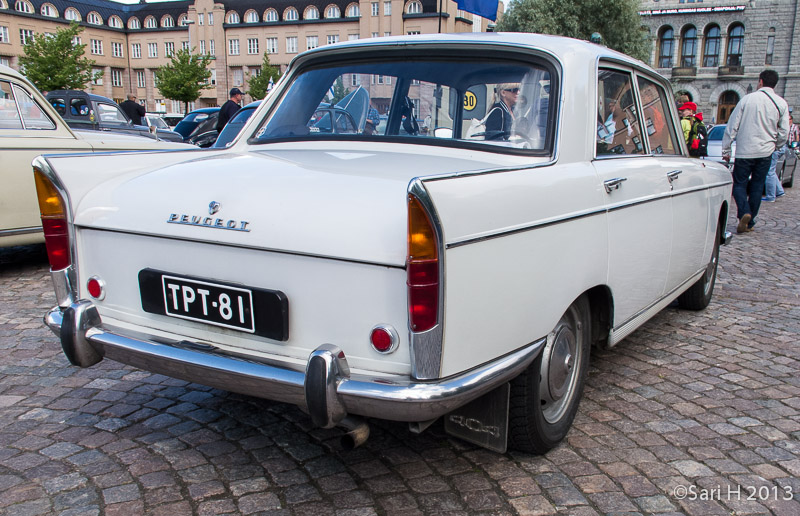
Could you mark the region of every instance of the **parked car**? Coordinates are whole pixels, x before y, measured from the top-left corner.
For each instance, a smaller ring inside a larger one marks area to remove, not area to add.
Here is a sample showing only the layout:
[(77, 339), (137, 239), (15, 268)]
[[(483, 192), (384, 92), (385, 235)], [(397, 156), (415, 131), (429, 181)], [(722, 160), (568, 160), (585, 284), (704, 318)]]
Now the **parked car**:
[(55, 90), (47, 93), (46, 98), (72, 129), (110, 131), (141, 136), (154, 139), (156, 138), (168, 141), (181, 142), (183, 137), (168, 129), (158, 129), (156, 135), (151, 134), (150, 129), (147, 125), (135, 125), (114, 101), (106, 97), (77, 90)]
[(180, 121), (182, 121), (185, 115), (181, 113), (158, 113), (163, 118), (170, 128), (174, 128)]
[(93, 131), (73, 131), (31, 83), (19, 73), (0, 64), (0, 182), (0, 247), (44, 242), (31, 167), (32, 158), (44, 153), (90, 153), (100, 151), (144, 150), (160, 149), (191, 148), (183, 144), (173, 144), (135, 136)]
[(260, 100), (249, 103), (238, 110), (231, 118), (220, 133), (211, 147), (218, 148), (223, 148), (228, 147), (231, 142), (236, 138), (241, 130), (260, 104)]
[(786, 148), (784, 155), (776, 167), (776, 172), (782, 185), (786, 187), (792, 187), (796, 168), (798, 160), (798, 142), (792, 142), (792, 144)]
[[(776, 166), (776, 173), (783, 186), (792, 187), (794, 174), (797, 163), (797, 142), (794, 142), (791, 148), (787, 147), (785, 152), (779, 159)], [(722, 140), (727, 124), (720, 124), (713, 127), (708, 134), (708, 154), (707, 158), (719, 163), (726, 164), (721, 156)], [(731, 159), (728, 166), (732, 171), (735, 160), (736, 141), (734, 140), (731, 146)]]
[(170, 127), (160, 114), (150, 113), (146, 113), (145, 117), (143, 117), (143, 121), (149, 128), (155, 127), (161, 129), (171, 130)]
[(726, 163), (722, 158), (722, 139), (726, 128), (726, 124), (719, 124), (716, 125), (708, 131), (707, 159), (717, 162), (730, 167), (731, 171), (735, 160), (735, 156), (736, 144), (735, 140), (732, 142), (730, 163)]
[(202, 147), (208, 147), (212, 145), (216, 139), (217, 134), (216, 125), (220, 108), (214, 107), (212, 108), (201, 108), (191, 112), (175, 127), (175, 131), (181, 134), (186, 142)]
[[(37, 159), (35, 166), (45, 220), (57, 220), (69, 233), (47, 232), (58, 305), (45, 316), (72, 363), (86, 368), (106, 358), (192, 382), (299, 405), (318, 427), (346, 426), (346, 445), (359, 445), (369, 433), (362, 416), (407, 422), (418, 433), (442, 416), (446, 432), (494, 450), (548, 451), (564, 439), (579, 407), (592, 346), (612, 347), (673, 301), (695, 311), (710, 303), (730, 206), (731, 176), (725, 166), (688, 157), (669, 82), (643, 63), (600, 45), (561, 37), (526, 34), (485, 33), (408, 36), (327, 45), (296, 56), (275, 91), (261, 104), (230, 147), (203, 153), (167, 153), (131, 159), (110, 155), (91, 162), (106, 180), (89, 171), (85, 158), (51, 157)], [(339, 132), (314, 131), (309, 123), (334, 86), (343, 82), (391, 105), (384, 134), (363, 131), (356, 116)], [(514, 123), (495, 128), (487, 118), (499, 96), (515, 110)], [(402, 121), (428, 119), (428, 132)], [(602, 138), (596, 132), (598, 118), (604, 121)], [(616, 100), (611, 113), (603, 99)]]

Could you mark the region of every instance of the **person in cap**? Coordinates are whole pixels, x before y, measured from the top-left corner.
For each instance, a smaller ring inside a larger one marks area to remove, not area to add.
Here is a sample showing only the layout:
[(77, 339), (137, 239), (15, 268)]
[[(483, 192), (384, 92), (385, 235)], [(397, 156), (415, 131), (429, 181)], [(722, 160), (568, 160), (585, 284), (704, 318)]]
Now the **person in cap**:
[(690, 132), (695, 120), (695, 114), (697, 110), (697, 106), (694, 102), (688, 101), (678, 107), (679, 114), (681, 118), (681, 129), (682, 127), (685, 142), (689, 145)]
[(120, 104), (121, 109), (122, 109), (135, 125), (142, 125), (143, 121), (142, 117), (145, 117), (146, 112), (144, 107), (136, 101), (137, 99), (136, 95), (128, 94), (127, 96), (127, 100)]
[(217, 124), (217, 131), (221, 132), (224, 127), (240, 107), (239, 103), (240, 103), (243, 95), (242, 91), (235, 87), (229, 91), (229, 100), (224, 103), (219, 112)]

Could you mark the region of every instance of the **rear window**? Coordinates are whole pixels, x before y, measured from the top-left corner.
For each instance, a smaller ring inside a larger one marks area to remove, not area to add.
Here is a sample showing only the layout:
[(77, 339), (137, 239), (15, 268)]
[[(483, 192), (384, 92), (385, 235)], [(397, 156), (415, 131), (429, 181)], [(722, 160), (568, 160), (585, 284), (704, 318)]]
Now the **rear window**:
[(255, 133), (252, 143), (266, 143), (279, 140), (350, 139), (413, 139), (419, 142), (452, 145), (477, 144), (486, 148), (546, 151), (551, 145), (555, 106), (549, 98), (557, 98), (552, 68), (544, 63), (474, 56), (464, 59), (463, 54), (449, 58), (432, 59), (420, 56), (407, 56), (402, 59), (378, 59), (311, 67), (299, 73)]
[(722, 140), (726, 126), (716, 126), (712, 128), (708, 134), (708, 140)]

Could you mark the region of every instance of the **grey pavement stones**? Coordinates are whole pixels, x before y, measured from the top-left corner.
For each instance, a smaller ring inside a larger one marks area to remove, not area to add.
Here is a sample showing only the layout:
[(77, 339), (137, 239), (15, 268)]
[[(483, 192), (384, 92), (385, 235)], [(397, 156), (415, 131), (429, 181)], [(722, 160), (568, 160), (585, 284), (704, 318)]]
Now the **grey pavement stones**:
[(371, 421), (372, 436), (362, 448), (345, 452), (339, 444), (340, 430), (313, 429), (307, 416), (295, 407), (237, 395), (131, 368), (108, 360), (85, 370), (68, 365), (55, 336), (41, 324), (41, 315), (55, 303), (41, 246), (0, 249), (0, 510), (1, 515), (191, 515), (242, 514), (369, 516), (374, 515), (548, 515), (647, 514), (670, 515), (800, 515), (800, 283), (797, 279), (800, 260), (800, 198), (791, 190), (778, 202), (763, 206), (754, 232), (735, 237), (731, 246), (722, 249), (715, 296), (708, 310), (687, 313), (670, 306), (612, 350), (594, 350), (583, 401), (567, 440), (544, 457), (515, 452), (499, 455), (448, 437), (438, 423), (419, 436), (400, 423)]

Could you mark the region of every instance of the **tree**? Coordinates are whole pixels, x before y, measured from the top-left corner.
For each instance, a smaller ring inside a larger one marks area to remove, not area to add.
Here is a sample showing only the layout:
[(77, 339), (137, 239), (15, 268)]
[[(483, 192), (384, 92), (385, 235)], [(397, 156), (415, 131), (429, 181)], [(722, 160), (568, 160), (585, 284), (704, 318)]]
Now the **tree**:
[(269, 58), (269, 54), (265, 51), (263, 58), (261, 70), (260, 74), (256, 76), (251, 76), (248, 82), (248, 92), (251, 97), (258, 100), (263, 99), (267, 94), (270, 81), (277, 82), (281, 74), (278, 68), (270, 64)]
[(350, 89), (345, 87), (343, 81), (341, 77), (336, 79), (333, 88), (333, 96), (331, 101), (331, 105), (335, 105), (337, 103), (350, 93)]
[(207, 82), (211, 75), (211, 71), (207, 68), (212, 56), (192, 54), (189, 49), (182, 49), (172, 54), (170, 63), (158, 68), (155, 73), (155, 85), (167, 99), (185, 102), (185, 112), (188, 112), (188, 103), (197, 100), (200, 96), (201, 90), (207, 87)]
[(84, 89), (89, 81), (93, 80), (97, 74), (93, 71), (94, 61), (83, 57), (86, 44), (74, 44), (73, 40), (84, 30), (75, 22), (71, 22), (69, 27), (59, 29), (51, 36), (39, 35), (24, 45), (24, 55), (20, 57), (20, 64), (23, 72), (32, 83), (41, 91), (49, 91), (61, 89)]
[(641, 60), (647, 60), (649, 56), (649, 40), (645, 38), (640, 17), (638, 11), (640, 2), (636, 0), (513, 0), (508, 10), (497, 25), (497, 31), (533, 32), (566, 36), (589, 41), (593, 33), (598, 32), (602, 37), (602, 42), (607, 46)]

